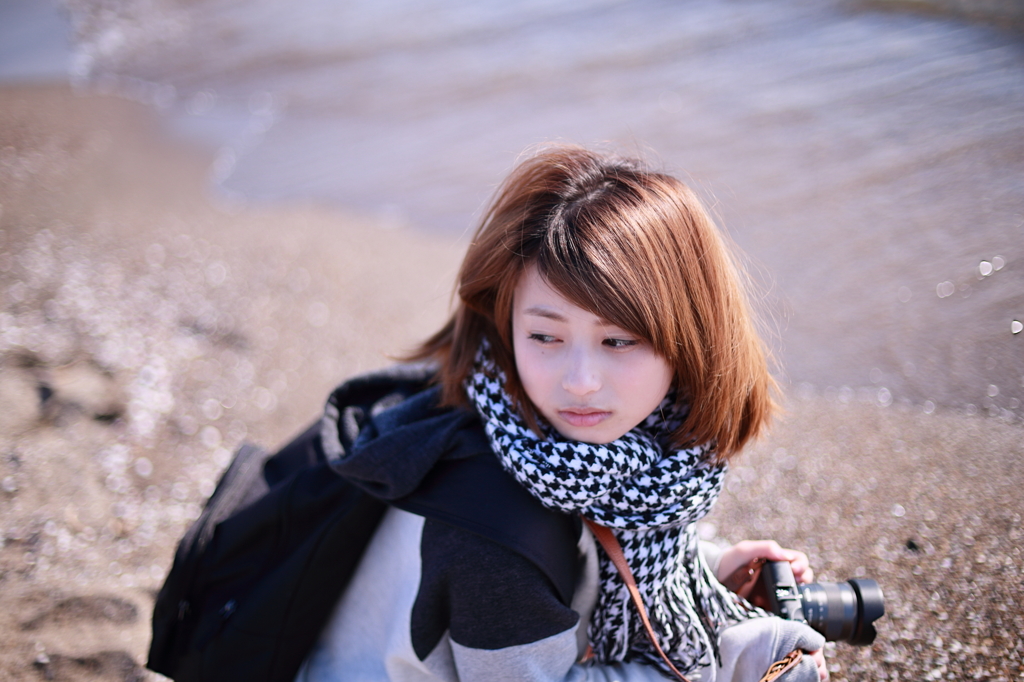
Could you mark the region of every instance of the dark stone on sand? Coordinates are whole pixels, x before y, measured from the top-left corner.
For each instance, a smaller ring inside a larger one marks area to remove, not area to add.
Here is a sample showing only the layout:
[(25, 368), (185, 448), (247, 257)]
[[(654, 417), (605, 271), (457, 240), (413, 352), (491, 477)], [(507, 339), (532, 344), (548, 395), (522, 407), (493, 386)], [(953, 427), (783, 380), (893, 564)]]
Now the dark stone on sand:
[(63, 625), (93, 621), (104, 621), (121, 624), (135, 623), (138, 618), (138, 608), (133, 604), (117, 597), (101, 596), (75, 596), (60, 600), (52, 606), (21, 625), (23, 630), (36, 630), (47, 624)]
[(143, 682), (146, 678), (145, 672), (127, 651), (103, 651), (94, 655), (77, 657), (58, 654), (39, 656), (32, 664), (45, 680), (107, 680), (111, 682)]

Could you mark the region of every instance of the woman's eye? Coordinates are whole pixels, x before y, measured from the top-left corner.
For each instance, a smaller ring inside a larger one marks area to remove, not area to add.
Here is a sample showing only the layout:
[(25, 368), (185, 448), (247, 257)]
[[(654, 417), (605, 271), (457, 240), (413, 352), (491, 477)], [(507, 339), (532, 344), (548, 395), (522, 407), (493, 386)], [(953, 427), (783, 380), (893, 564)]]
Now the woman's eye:
[(632, 339), (610, 338), (604, 341), (605, 345), (614, 348), (625, 348), (637, 345), (639, 341)]
[(556, 337), (549, 335), (537, 333), (531, 333), (528, 338), (531, 340), (536, 341), (543, 344), (549, 343), (553, 343)]

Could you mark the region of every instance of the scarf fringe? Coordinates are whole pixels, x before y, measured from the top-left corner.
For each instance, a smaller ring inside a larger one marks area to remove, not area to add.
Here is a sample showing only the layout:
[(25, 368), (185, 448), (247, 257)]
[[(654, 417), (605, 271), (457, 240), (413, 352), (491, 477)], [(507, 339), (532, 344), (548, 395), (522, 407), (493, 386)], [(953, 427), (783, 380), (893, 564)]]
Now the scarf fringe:
[[(724, 628), (748, 619), (767, 615), (721, 585), (699, 551), (693, 524), (678, 535), (683, 544), (676, 569), (665, 583), (662, 589), (653, 594), (641, 592), (652, 626), (664, 651), (680, 671), (689, 673), (720, 660), (718, 637)], [(648, 640), (647, 635), (625, 585), (597, 611), (603, 614), (591, 622), (590, 637), (597, 660), (605, 662), (640, 660), (660, 668), (668, 674), (669, 670)]]

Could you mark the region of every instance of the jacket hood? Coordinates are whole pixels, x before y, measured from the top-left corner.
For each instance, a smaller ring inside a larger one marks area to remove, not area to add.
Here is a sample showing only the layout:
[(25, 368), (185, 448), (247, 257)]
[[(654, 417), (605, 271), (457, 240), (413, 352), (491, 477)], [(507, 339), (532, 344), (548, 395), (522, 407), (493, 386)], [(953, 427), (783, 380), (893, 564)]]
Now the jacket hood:
[(430, 385), (435, 373), (431, 367), (420, 365), (400, 365), (353, 379), (336, 388), (329, 399), (321, 425), (321, 442), (328, 461), (334, 470), (374, 496), (386, 501), (401, 498), (414, 491), (437, 462), (443, 459), (460, 459), (491, 451), (488, 441), (477, 413), (461, 408), (440, 407), (440, 387)]

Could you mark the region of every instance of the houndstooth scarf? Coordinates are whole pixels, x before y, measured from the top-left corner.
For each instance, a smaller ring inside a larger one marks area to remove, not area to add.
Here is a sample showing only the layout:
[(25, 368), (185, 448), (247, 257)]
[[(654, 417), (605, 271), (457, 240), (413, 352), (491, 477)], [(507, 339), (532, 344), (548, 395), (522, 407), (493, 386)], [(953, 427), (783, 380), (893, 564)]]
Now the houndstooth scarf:
[[(504, 468), (546, 506), (566, 513), (579, 513), (611, 529), (620, 542), (663, 650), (683, 673), (711, 664), (717, 653), (718, 635), (724, 627), (756, 615), (752, 609), (717, 581), (698, 550), (695, 523), (709, 511), (721, 489), (726, 465), (712, 463), (708, 446), (665, 451), (668, 435), (681, 424), (686, 412), (674, 407), (670, 396), (642, 423), (612, 443), (598, 445), (565, 439), (546, 424), (540, 437), (518, 415), (504, 387), (506, 377), (490, 358), (486, 343), (478, 353), (473, 375), (465, 383), (466, 392), (482, 418), (487, 435)], [(600, 552), (600, 593), (588, 634), (597, 660), (604, 662), (642, 660), (666, 669), (651, 645), (626, 587), (609, 558)]]

